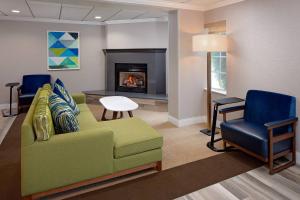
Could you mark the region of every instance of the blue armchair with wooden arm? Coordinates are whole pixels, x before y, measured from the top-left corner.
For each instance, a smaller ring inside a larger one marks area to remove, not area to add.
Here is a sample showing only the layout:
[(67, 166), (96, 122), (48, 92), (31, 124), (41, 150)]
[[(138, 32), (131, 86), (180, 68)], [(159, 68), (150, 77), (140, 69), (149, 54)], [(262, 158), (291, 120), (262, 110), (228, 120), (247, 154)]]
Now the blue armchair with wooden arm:
[[(220, 112), (223, 116), (224, 121), (221, 125), (222, 136), (225, 142), (267, 163), (271, 174), (276, 173), (295, 164), (296, 162), (296, 149), (295, 145), (296, 139), (296, 123), (298, 119), (296, 115), (296, 98), (291, 96), (271, 92), (255, 90), (249, 90), (246, 97), (246, 101), (244, 106), (237, 106), (220, 110)], [(239, 111), (244, 109), (244, 114), (242, 118), (227, 121), (226, 114), (232, 112)], [(288, 154), (292, 154), (290, 161), (280, 166), (274, 166), (274, 160)]]
[(51, 76), (48, 74), (34, 74), (30, 75), (24, 75), (22, 79), (22, 85), (18, 87), (18, 112), (20, 113), (21, 110), (27, 108), (29, 108), (34, 97), (38, 89), (44, 85), (44, 84), (52, 82), (51, 81)]

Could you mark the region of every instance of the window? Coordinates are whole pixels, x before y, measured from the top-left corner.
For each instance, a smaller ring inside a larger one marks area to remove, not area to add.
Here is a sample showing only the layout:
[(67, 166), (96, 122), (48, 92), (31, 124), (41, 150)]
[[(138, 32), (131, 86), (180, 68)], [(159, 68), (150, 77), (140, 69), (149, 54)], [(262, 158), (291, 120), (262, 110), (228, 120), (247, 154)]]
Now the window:
[(211, 67), (212, 73), (211, 71), (212, 78), (212, 89), (218, 91), (222, 92), (226, 92), (227, 84), (226, 62), (226, 53), (224, 52), (213, 52), (211, 55), (212, 69)]
[[(226, 93), (227, 87), (227, 83), (226, 56), (227, 56), (225, 52), (215, 52), (210, 55), (212, 55), (211, 60), (212, 66), (211, 71), (212, 77), (212, 89), (215, 91), (222, 93)], [(204, 25), (204, 26), (207, 30), (208, 33), (213, 34), (225, 34), (226, 32), (226, 21), (220, 21), (216, 22), (210, 23)]]

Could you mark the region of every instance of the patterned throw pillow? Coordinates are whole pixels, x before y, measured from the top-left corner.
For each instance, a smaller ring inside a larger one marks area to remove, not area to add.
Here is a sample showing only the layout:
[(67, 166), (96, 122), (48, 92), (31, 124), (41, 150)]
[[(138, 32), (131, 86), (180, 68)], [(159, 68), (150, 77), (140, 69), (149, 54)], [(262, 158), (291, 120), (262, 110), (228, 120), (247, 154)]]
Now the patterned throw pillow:
[(55, 132), (51, 114), (51, 112), (48, 106), (48, 97), (42, 97), (40, 98), (39, 99), (37, 105), (36, 105), (32, 120), (33, 125), (37, 140), (39, 141), (43, 141), (48, 140), (51, 136), (55, 134)]
[(77, 115), (80, 113), (80, 111), (77, 105), (72, 97), (73, 96), (70, 96), (68, 92), (65, 88), (60, 85), (56, 83), (55, 82), (53, 92), (57, 94), (60, 97), (67, 102), (72, 109), (76, 116)]
[(49, 106), (51, 111), (54, 124), (56, 131), (56, 133), (67, 133), (79, 131), (79, 123), (73, 111), (68, 104), (68, 103), (61, 98), (56, 94), (52, 93), (49, 98)]
[(59, 79), (56, 79), (55, 83), (56, 83), (61, 86), (64, 87), (65, 87), (63, 82)]

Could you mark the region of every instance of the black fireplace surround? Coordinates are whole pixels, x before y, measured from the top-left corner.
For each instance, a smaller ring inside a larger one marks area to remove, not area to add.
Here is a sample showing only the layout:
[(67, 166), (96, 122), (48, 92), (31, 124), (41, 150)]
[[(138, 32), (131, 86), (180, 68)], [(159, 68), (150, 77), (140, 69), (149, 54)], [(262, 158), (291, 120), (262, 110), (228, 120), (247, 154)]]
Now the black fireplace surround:
[(115, 91), (122, 92), (132, 92), (143, 93), (147, 93), (147, 64), (127, 63), (115, 63)]
[(106, 60), (106, 86), (105, 91), (117, 92), (142, 93), (146, 94), (165, 95), (166, 93), (166, 49), (103, 49)]

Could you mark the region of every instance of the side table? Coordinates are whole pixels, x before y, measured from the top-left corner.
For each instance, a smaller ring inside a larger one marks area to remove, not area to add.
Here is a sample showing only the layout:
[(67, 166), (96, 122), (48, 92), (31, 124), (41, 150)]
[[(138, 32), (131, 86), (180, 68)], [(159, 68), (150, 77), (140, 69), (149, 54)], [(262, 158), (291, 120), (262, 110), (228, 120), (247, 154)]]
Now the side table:
[(9, 110), (7, 109), (2, 110), (3, 117), (9, 117), (16, 116), (18, 114), (17, 109), (12, 109), (12, 91), (14, 87), (19, 85), (19, 83), (17, 82), (11, 82), (13, 83), (8, 83), (4, 86), (6, 87), (10, 87), (10, 106)]
[(216, 124), (217, 120), (218, 110), (219, 106), (220, 106), (237, 103), (244, 102), (245, 100), (240, 98), (234, 97), (230, 97), (228, 98), (218, 99), (213, 101), (214, 103), (213, 121), (212, 123), (211, 140), (211, 141), (207, 143), (207, 147), (216, 152), (224, 152), (230, 150), (225, 148), (223, 149), (217, 149), (215, 146), (214, 148), (214, 143), (222, 140), (222, 138), (216, 139), (215, 138), (216, 128)]

